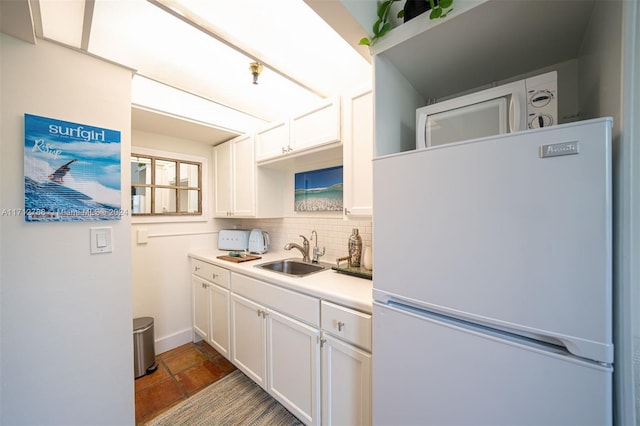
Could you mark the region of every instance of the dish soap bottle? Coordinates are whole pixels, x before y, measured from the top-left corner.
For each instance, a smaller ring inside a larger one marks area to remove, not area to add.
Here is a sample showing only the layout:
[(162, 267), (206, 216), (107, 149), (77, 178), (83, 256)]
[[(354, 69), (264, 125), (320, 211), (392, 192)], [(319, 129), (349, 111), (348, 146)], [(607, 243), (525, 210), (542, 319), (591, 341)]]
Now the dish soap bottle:
[(349, 258), (349, 267), (360, 267), (360, 262), (362, 250), (362, 241), (361, 237), (357, 228), (353, 228), (351, 236), (350, 235), (348, 244)]

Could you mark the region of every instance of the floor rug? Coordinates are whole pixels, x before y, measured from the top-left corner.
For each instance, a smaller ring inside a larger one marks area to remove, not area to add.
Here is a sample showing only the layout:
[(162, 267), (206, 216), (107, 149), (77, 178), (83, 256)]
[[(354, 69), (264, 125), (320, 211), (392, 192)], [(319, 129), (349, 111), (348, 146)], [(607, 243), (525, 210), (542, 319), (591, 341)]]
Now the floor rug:
[(283, 426), (296, 425), (302, 425), (302, 423), (266, 392), (238, 370), (211, 385), (190, 398), (148, 422), (146, 426), (205, 425), (222, 425), (226, 426), (243, 425), (279, 425)]

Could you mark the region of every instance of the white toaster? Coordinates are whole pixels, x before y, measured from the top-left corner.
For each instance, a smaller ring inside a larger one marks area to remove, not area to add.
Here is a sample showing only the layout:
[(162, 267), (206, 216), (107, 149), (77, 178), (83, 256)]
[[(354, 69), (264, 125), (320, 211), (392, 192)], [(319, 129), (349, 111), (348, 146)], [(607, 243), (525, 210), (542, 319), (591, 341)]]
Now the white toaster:
[(218, 238), (218, 250), (243, 251), (248, 250), (249, 244), (249, 240), (250, 230), (230, 229), (224, 229), (219, 231)]

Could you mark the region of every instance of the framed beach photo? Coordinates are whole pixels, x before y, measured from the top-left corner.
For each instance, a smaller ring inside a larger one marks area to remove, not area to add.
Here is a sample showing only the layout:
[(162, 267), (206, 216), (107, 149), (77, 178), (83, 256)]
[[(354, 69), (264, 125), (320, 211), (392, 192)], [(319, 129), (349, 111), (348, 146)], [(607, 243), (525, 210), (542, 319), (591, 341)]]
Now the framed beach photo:
[(343, 166), (334, 167), (316, 170), (297, 173), (295, 175), (295, 183), (294, 210), (297, 212), (322, 212), (343, 211)]

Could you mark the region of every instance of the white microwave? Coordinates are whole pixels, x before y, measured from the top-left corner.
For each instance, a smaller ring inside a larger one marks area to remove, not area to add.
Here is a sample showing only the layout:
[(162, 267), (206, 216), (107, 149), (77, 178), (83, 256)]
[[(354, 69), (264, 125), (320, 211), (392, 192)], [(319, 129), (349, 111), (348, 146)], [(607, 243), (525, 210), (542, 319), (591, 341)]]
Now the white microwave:
[(547, 127), (558, 123), (557, 112), (557, 71), (547, 73), (466, 95), (419, 108), (416, 112), (416, 148), (421, 149), (461, 141), (543, 127)]

